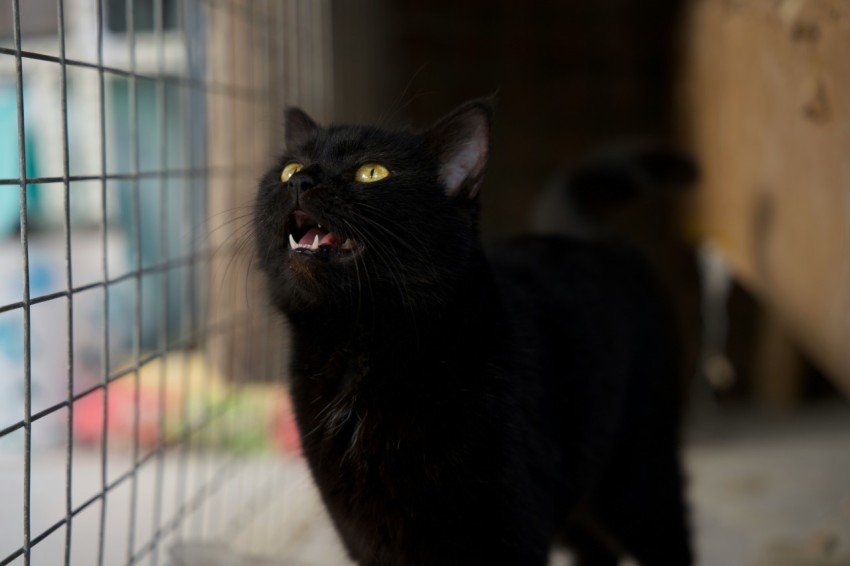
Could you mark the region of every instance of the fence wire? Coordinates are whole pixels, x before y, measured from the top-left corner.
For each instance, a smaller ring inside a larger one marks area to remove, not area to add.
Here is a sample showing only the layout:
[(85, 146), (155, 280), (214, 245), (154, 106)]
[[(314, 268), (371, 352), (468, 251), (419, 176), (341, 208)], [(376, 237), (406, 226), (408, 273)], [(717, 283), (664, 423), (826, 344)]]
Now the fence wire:
[(268, 316), (250, 267), (248, 223), (255, 182), (281, 140), (283, 110), (287, 104), (300, 104), (322, 119), (330, 110), (330, 3), (301, 0), (0, 0), (0, 281), (0, 564), (157, 564), (166, 562), (169, 545), (188, 538), (238, 540), (247, 545), (279, 544), (272, 513), (264, 511), (284, 476), (267, 437), (284, 395), (273, 384), (282, 373), (281, 328)]

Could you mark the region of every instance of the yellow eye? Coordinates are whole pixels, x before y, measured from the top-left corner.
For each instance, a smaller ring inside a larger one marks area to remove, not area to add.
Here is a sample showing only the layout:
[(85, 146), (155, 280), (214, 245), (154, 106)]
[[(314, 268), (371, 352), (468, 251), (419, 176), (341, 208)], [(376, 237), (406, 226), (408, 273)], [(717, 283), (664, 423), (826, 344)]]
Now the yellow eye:
[(355, 173), (355, 181), (362, 183), (372, 183), (383, 179), (389, 176), (389, 172), (387, 168), (379, 164), (373, 163), (362, 165)]
[(303, 165), (297, 162), (291, 162), (284, 167), (281, 173), (281, 181), (285, 183), (288, 182), (291, 176), (299, 171), (303, 168)]

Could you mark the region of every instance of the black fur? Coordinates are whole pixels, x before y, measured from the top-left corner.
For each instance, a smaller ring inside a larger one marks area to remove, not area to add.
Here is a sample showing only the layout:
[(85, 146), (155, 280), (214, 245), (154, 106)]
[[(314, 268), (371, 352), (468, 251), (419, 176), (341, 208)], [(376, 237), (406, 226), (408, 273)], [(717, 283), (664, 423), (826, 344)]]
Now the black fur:
[[(630, 555), (646, 565), (686, 565), (691, 562), (679, 459), (676, 362), (667, 313), (644, 262), (630, 251), (613, 245), (554, 238), (526, 238), (484, 248), (477, 235), (478, 196), (489, 136), (490, 103), (473, 100), (424, 133), (396, 132), (361, 126), (318, 127), (301, 111), (288, 112), (287, 151), (261, 181), (255, 223), (258, 253), (273, 303), (291, 322), (293, 349), (291, 391), (306, 458), (327, 508), (352, 558), (363, 564), (486, 564), (543, 565), (554, 542), (571, 545), (582, 564), (616, 564), (619, 556)], [(313, 254), (290, 251), (288, 239), (296, 206), (333, 233), (358, 241), (358, 252), (345, 257), (325, 249)], [(390, 177), (369, 185), (354, 182), (354, 172), (364, 163), (381, 163), (390, 170)], [(282, 168), (293, 160), (305, 165), (286, 185), (279, 180)]]

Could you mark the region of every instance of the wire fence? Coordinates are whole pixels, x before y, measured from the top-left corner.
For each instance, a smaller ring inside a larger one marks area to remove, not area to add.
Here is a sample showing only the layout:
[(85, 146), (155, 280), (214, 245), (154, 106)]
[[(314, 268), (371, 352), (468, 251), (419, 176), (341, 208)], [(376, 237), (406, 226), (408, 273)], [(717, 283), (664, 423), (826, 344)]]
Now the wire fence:
[(273, 449), (281, 440), (274, 434), (286, 404), (285, 392), (273, 382), (283, 373), (282, 331), (266, 313), (250, 264), (248, 224), (255, 182), (281, 140), (283, 107), (297, 102), (322, 119), (330, 110), (330, 2), (299, 0), (0, 0), (0, 393), (0, 564), (156, 564), (166, 562), (169, 545), (186, 538), (240, 540), (249, 547), (282, 544), (270, 507), (279, 483), (288, 480)]

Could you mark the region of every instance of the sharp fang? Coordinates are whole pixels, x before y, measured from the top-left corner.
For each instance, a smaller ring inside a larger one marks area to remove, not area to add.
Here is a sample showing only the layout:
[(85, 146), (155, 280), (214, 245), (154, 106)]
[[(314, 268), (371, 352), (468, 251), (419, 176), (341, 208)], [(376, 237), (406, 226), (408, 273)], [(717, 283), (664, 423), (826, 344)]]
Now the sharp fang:
[(348, 237), (343, 243), (341, 246), (344, 249), (349, 250), (353, 248), (353, 243)]
[(316, 235), (314, 236), (314, 240), (311, 246), (312, 251), (313, 250), (317, 250), (319, 246), (319, 237), (320, 236)]
[(289, 237), (290, 248), (294, 250), (297, 246), (297, 244), (292, 234), (290, 232)]

